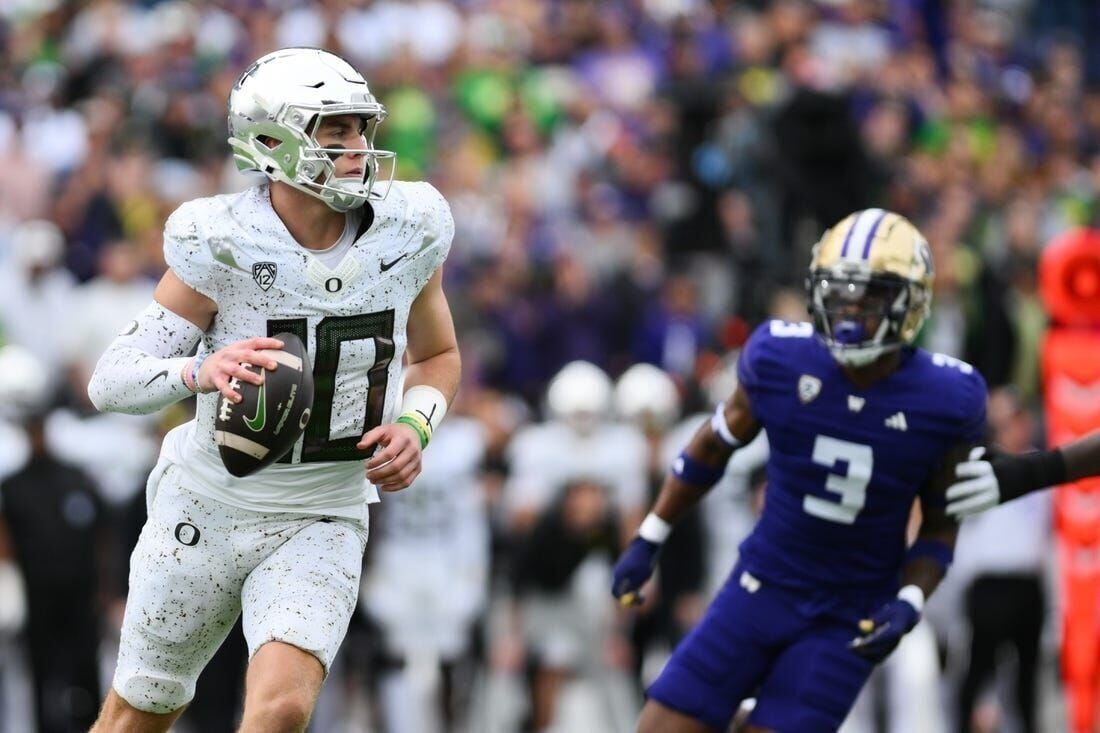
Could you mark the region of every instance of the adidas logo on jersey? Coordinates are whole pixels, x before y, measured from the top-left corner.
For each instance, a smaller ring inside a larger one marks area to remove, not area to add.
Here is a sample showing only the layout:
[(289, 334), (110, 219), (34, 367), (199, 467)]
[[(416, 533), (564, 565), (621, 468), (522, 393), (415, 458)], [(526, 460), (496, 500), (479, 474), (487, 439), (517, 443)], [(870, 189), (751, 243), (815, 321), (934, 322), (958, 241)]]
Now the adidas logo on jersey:
[(887, 418), (884, 422), (885, 426), (903, 432), (907, 430), (907, 422), (903, 412), (900, 411)]
[(848, 395), (848, 407), (849, 411), (859, 413), (864, 406), (866, 401), (865, 398), (852, 395)]

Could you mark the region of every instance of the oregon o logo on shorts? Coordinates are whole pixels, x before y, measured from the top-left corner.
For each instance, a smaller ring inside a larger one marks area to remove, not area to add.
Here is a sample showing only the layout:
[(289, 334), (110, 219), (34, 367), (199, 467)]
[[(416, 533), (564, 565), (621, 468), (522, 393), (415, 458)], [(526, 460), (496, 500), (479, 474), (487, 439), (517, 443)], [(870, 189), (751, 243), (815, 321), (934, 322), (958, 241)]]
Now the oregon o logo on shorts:
[(182, 544), (186, 546), (192, 546), (196, 545), (200, 537), (200, 532), (198, 528), (191, 524), (186, 522), (181, 522), (176, 526), (174, 534), (175, 538)]

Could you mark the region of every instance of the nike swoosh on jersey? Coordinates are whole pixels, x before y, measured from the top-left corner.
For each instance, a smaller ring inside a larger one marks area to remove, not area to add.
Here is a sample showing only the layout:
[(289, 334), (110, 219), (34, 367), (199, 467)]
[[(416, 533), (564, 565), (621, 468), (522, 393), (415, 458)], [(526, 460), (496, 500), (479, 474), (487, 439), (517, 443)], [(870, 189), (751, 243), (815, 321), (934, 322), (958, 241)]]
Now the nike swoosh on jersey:
[(168, 374), (168, 370), (163, 370), (150, 379), (146, 384), (145, 387), (149, 387), (153, 382), (162, 377), (167, 378)]
[(266, 381), (260, 387), (256, 414), (252, 418), (246, 417), (243, 418), (245, 425), (254, 432), (259, 432), (263, 430), (266, 422)]
[(386, 272), (403, 259), (409, 254), (405, 253), (388, 263), (384, 262), (381, 262), (380, 268), (382, 272)]

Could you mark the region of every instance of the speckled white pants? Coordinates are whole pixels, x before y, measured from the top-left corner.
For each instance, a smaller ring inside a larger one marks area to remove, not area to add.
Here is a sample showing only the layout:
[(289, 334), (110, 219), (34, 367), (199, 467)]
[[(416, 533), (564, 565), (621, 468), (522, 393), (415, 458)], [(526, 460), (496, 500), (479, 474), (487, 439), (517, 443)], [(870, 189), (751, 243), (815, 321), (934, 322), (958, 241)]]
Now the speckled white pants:
[(180, 708), (193, 698), (197, 677), (225, 638), (239, 614), (243, 614), (243, 628), (251, 657), (264, 643), (275, 640), (291, 644), (317, 657), (327, 671), (346, 633), (356, 602), (367, 527), (352, 520), (293, 514), (263, 514), (233, 507), (180, 488), (179, 467), (173, 465), (161, 476), (150, 515), (131, 558), (130, 589), (122, 628), (119, 657), (113, 687), (130, 705), (147, 712), (166, 713)]

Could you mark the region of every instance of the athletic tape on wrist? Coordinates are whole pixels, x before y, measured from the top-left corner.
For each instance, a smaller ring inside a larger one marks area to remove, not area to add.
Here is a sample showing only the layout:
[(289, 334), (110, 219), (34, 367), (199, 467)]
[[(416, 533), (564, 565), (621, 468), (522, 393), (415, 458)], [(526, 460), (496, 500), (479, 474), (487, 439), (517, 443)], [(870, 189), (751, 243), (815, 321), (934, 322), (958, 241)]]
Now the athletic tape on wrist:
[(914, 607), (918, 614), (922, 613), (924, 604), (926, 599), (923, 590), (917, 585), (911, 584), (905, 586), (898, 591), (897, 598), (907, 602)]
[(643, 539), (656, 544), (662, 544), (670, 534), (672, 529), (672, 525), (651, 511), (645, 518), (640, 526), (637, 535)]

